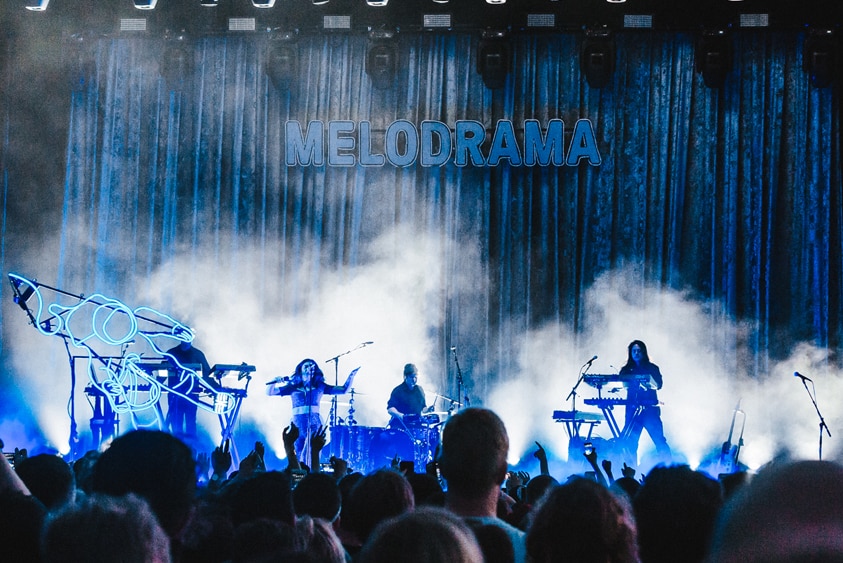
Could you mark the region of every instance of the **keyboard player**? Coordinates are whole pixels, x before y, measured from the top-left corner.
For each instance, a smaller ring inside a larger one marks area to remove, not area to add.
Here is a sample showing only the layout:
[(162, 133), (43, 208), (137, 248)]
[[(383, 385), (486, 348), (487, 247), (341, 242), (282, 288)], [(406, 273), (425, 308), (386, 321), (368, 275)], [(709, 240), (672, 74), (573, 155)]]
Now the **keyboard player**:
[[(174, 364), (169, 376), (168, 386), (182, 393), (186, 398), (171, 391), (168, 395), (168, 407), (167, 422), (173, 434), (190, 442), (196, 438), (197, 428), (197, 403), (199, 399), (200, 383), (184, 377), (184, 373)], [(167, 354), (182, 366), (201, 371), (201, 377), (206, 380), (212, 371), (204, 353), (192, 345), (192, 341), (181, 341), (178, 345), (168, 350)]]
[[(631, 452), (637, 455), (638, 443), (642, 432), (645, 428), (656, 447), (658, 455), (664, 461), (669, 461), (671, 457), (671, 451), (665, 437), (660, 407), (658, 401), (657, 390), (662, 388), (663, 379), (658, 366), (650, 361), (645, 343), (640, 340), (634, 340), (628, 346), (628, 360), (619, 373), (620, 377), (635, 375), (650, 375), (650, 384), (637, 383), (627, 386), (627, 406), (625, 410), (625, 423), (624, 434), (628, 439), (628, 444)], [(641, 410), (636, 410), (635, 405), (639, 406)], [(633, 416), (637, 411), (639, 416)]]

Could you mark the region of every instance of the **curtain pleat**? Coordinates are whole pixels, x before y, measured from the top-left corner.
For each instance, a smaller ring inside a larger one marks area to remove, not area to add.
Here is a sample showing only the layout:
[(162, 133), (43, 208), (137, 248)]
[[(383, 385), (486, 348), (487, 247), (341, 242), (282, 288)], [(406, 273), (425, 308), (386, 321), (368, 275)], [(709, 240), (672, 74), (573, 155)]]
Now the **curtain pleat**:
[[(366, 246), (387, 230), (400, 229), (432, 241), (443, 263), (427, 307), (435, 360), (446, 366), (449, 342), (469, 342), (467, 354), (475, 369), (474, 392), (482, 395), (493, 382), (517, 373), (519, 340), (540, 326), (559, 333), (586, 331), (583, 295), (601, 274), (618, 267), (629, 270), (632, 295), (653, 283), (691, 291), (710, 305), (712, 341), (728, 349), (751, 349), (759, 376), (782, 334), (828, 346), (839, 346), (841, 326), (841, 202), (838, 104), (832, 90), (811, 88), (800, 63), (801, 38), (791, 34), (746, 33), (735, 39), (735, 66), (722, 89), (706, 88), (694, 67), (694, 37), (664, 33), (617, 35), (616, 68), (608, 88), (589, 88), (579, 68), (580, 38), (572, 33), (512, 38), (513, 67), (503, 90), (488, 90), (476, 70), (477, 37), (456, 33), (398, 36), (398, 72), (391, 88), (375, 89), (365, 71), (367, 38), (354, 36), (301, 37), (296, 41), (297, 75), (282, 89), (266, 76), (269, 40), (240, 37), (205, 37), (193, 45), (193, 75), (176, 88), (158, 74), (149, 52), (164, 49), (145, 39), (102, 39), (95, 48), (96, 76), (72, 98), (60, 277), (70, 278), (69, 263), (85, 263), (87, 279), (61, 279), (58, 283), (125, 293), (174, 255), (212, 253), (220, 274), (234, 285), (247, 264), (268, 313), (294, 316), (307, 308), (323, 284), (346, 278), (367, 261)], [(385, 131), (392, 122), (437, 120), (452, 128), (457, 120), (477, 120), (491, 133), (500, 119), (511, 120), (520, 140), (525, 119), (563, 119), (568, 136), (580, 118), (593, 122), (602, 162), (599, 166), (517, 167), (505, 162), (495, 167), (303, 166), (285, 165), (284, 123), (341, 120), (370, 123), (375, 152), (382, 150)], [(752, 326), (744, 335), (722, 323), (728, 317)], [(468, 264), (479, 264), (471, 290), (464, 291)]]

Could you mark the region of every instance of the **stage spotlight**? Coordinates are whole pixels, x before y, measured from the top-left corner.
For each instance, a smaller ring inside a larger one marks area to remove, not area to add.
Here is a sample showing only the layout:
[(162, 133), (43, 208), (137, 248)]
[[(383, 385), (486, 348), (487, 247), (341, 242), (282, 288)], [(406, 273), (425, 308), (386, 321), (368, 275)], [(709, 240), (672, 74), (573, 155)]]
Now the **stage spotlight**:
[(698, 41), (695, 53), (695, 67), (697, 72), (701, 73), (706, 86), (710, 88), (717, 88), (722, 87), (732, 67), (733, 49), (731, 37), (724, 29), (704, 31)]
[(200, 0), (200, 5), (206, 7), (217, 7), (219, 4), (219, 0)]
[(803, 48), (803, 68), (809, 75), (812, 86), (816, 88), (825, 88), (832, 85), (838, 63), (837, 46), (837, 37), (832, 29), (812, 29), (806, 37)]
[(43, 11), (47, 10), (49, 4), (49, 0), (27, 0), (25, 7), (27, 10), (34, 11)]
[(481, 74), (484, 83), (488, 89), (498, 89), (504, 87), (509, 70), (511, 57), (511, 50), (507, 32), (498, 30), (486, 30), (481, 37), (477, 52), (477, 72)]
[(369, 36), (369, 45), (366, 58), (365, 71), (369, 76), (374, 87), (380, 89), (390, 88), (394, 83), (398, 62), (398, 52), (394, 40), (394, 31), (379, 30), (371, 32)]
[(271, 43), (267, 56), (266, 69), (267, 75), (275, 87), (280, 91), (289, 91), (293, 82), (297, 78), (298, 58), (298, 52), (295, 43), (295, 38), (293, 33), (283, 35)]
[(134, 5), (136, 9), (143, 10), (150, 10), (154, 9), (157, 3), (157, 0), (134, 0)]
[(256, 8), (272, 8), (275, 4), (275, 0), (252, 0), (252, 5)]
[(608, 29), (586, 30), (586, 36), (583, 42), (580, 54), (580, 67), (590, 87), (595, 88), (603, 88), (611, 82), (615, 63), (615, 47), (613, 37)]

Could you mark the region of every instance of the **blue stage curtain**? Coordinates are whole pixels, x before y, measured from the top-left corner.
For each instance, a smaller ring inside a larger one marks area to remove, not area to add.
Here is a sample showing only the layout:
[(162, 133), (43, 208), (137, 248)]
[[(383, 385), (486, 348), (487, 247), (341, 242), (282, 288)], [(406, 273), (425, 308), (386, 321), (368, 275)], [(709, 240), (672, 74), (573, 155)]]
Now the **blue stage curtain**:
[[(158, 72), (166, 46), (160, 41), (125, 38), (100, 40), (89, 52), (95, 72), (72, 97), (59, 285), (125, 293), (172, 255), (211, 252), (222, 276), (237, 287), (241, 250), (258, 248), (261, 267), (258, 291), (280, 314), (293, 315), (306, 305), (326, 274), (363, 264), (362, 246), (387, 229), (400, 228), (441, 241), (441, 296), (429, 305), (444, 364), (448, 362), (446, 342), (469, 342), (474, 374), (489, 374), (489, 381), (474, 381), (475, 393), (482, 396), (488, 382), (511, 373), (517, 360), (511, 342), (531, 329), (549, 325), (561, 330), (585, 330), (582, 294), (604, 271), (629, 267), (636, 283), (683, 289), (712, 304), (712, 318), (735, 318), (750, 324), (749, 332), (714, 334), (724, 347), (751, 350), (759, 375), (782, 342), (808, 341), (837, 350), (841, 333), (841, 193), (838, 84), (825, 90), (811, 87), (801, 64), (802, 34), (748, 31), (735, 36), (734, 68), (722, 89), (707, 88), (694, 67), (694, 36), (659, 32), (616, 34), (617, 65), (607, 88), (589, 88), (578, 66), (581, 37), (572, 33), (513, 37), (513, 64), (504, 89), (488, 90), (476, 70), (477, 37), (459, 33), (398, 36), (399, 65), (392, 88), (374, 89), (364, 69), (367, 38), (341, 35), (297, 39), (298, 73), (280, 90), (266, 75), (268, 38), (212, 37), (191, 42), (191, 72), (166, 79)], [(594, 123), (603, 164), (555, 167), (396, 166), (371, 167), (285, 166), (284, 126), (287, 121), (367, 120), (378, 136), (392, 122), (477, 120), (491, 131), (498, 120), (564, 120), (568, 132), (580, 118)], [(455, 289), (472, 252), (484, 268), (469, 293)]]

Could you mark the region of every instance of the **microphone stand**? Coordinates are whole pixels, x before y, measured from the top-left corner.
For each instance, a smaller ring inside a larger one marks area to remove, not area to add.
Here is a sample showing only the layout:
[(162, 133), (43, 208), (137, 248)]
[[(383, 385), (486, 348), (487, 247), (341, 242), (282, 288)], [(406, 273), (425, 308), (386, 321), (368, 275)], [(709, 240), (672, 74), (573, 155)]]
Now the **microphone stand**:
[[(338, 362), (340, 357), (347, 355), (372, 343), (373, 342), (364, 342), (359, 344), (355, 347), (325, 361), (326, 363), (335, 362), (335, 379), (334, 386), (338, 386)], [(329, 425), (332, 427), (336, 425), (337, 398), (336, 394), (332, 394), (330, 415), (329, 416)]]
[(802, 382), (815, 409), (819, 418), (819, 460), (822, 460), (823, 440), (823, 434), (824, 430), (831, 438), (831, 434), (818, 407), (818, 405), (815, 396), (816, 392), (812, 393), (807, 385), (806, 380), (811, 381), (813, 388), (813, 381), (806, 377), (800, 376)]
[(467, 394), (463, 398), (463, 379), (462, 374), (457, 355), (456, 347), (450, 347), (454, 357), (457, 374), (457, 397), (462, 399), (462, 405), (466, 406), (470, 406), (469, 400)]
[(584, 379), (584, 377), (587, 373), (591, 366), (591, 365), (595, 358), (592, 358), (581, 367), (579, 377), (576, 383), (571, 390), (565, 401), (572, 400), (572, 416), (575, 420), (576, 416), (576, 407), (577, 389), (580, 384)]

